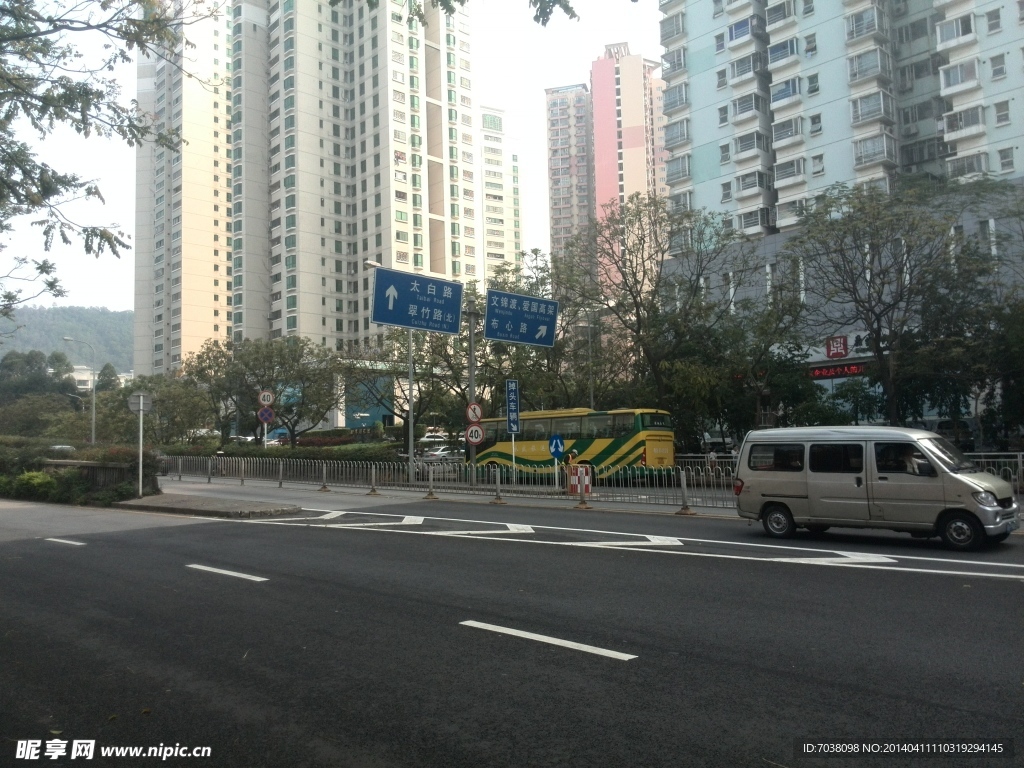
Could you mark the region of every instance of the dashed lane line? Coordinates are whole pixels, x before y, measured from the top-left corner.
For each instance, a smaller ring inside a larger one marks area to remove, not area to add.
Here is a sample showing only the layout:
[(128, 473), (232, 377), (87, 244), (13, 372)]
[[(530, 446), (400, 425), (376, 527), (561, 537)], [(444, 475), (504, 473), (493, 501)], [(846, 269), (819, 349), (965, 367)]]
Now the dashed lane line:
[(532, 640), (548, 644), (580, 651), (623, 661), (634, 660), (637, 656), (561, 639), (506, 627), (469, 620), (460, 622), (461, 625)]
[(189, 564), (185, 567), (234, 577), (257, 582), (264, 582), (269, 580), (269, 579), (233, 571), (197, 564)]
[(84, 546), (87, 544), (84, 542), (80, 542), (71, 540), (56, 538), (47, 538), (43, 540), (58, 543), (80, 546)]

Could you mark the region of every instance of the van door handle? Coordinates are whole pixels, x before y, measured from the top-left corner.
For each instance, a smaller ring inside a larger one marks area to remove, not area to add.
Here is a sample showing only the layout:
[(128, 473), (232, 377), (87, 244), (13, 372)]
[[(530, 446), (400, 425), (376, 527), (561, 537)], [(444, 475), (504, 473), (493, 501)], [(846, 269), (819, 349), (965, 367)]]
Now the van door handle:
[(858, 488), (862, 486), (863, 482), (862, 478), (860, 477), (856, 477), (855, 480), (855, 484)]
[(880, 481), (888, 481), (889, 478), (886, 476), (879, 476), (877, 479)]

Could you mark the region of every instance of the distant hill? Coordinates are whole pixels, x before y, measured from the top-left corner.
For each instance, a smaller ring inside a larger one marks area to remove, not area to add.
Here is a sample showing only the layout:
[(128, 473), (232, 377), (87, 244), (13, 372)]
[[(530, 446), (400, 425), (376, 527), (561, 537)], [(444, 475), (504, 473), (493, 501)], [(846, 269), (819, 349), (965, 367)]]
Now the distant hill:
[(10, 351), (26, 352), (37, 349), (48, 355), (54, 351), (63, 351), (74, 365), (88, 365), (92, 363), (90, 350), (86, 345), (62, 341), (65, 335), (90, 343), (95, 347), (97, 369), (110, 361), (120, 374), (133, 370), (133, 311), (113, 311), (100, 307), (28, 307), (16, 308), (14, 323), (0, 321), (0, 329), (4, 334), (0, 339), (0, 357)]

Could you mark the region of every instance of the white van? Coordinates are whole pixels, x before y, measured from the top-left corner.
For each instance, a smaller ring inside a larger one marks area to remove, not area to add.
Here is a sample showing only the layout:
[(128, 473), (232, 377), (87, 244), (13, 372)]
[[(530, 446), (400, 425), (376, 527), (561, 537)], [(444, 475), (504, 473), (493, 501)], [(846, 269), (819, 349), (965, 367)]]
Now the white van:
[(925, 430), (884, 427), (815, 427), (772, 429), (748, 433), (741, 447), (734, 485), (739, 515), (752, 520), (761, 520), (767, 535), (780, 538), (791, 536), (798, 527), (821, 533), (831, 527), (879, 528), (905, 532), (921, 538), (939, 535), (950, 549), (973, 550), (988, 542), (1001, 542), (1019, 527), (1018, 508), (1010, 483), (979, 469), (946, 439)]

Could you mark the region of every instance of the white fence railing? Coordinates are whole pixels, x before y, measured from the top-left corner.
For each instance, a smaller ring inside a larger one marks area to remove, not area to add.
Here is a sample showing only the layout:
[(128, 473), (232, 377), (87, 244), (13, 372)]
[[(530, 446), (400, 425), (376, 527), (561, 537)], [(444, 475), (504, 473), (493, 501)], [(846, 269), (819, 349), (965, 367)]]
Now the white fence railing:
[[(233, 480), (244, 486), (245, 480), (276, 481), (281, 488), (285, 483), (388, 490), (419, 490), (425, 492), (520, 497), (558, 497), (567, 495), (568, 479), (565, 466), (557, 473), (498, 466), (470, 466), (460, 462), (416, 463), (411, 478), (407, 463), (371, 462), (353, 462), (247, 457), (181, 457), (161, 458), (161, 474), (172, 476), (207, 477), (207, 482)], [(589, 498), (596, 501), (724, 508), (735, 508), (733, 489), (736, 458), (731, 455), (716, 458), (701, 454), (677, 455), (677, 467), (627, 467), (596, 480)], [(1017, 494), (1024, 471), (1024, 453), (969, 454), (980, 468), (1009, 481)]]

